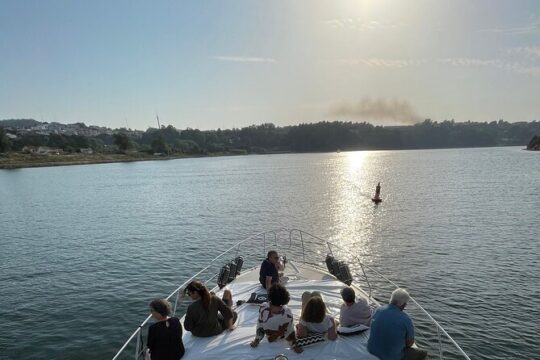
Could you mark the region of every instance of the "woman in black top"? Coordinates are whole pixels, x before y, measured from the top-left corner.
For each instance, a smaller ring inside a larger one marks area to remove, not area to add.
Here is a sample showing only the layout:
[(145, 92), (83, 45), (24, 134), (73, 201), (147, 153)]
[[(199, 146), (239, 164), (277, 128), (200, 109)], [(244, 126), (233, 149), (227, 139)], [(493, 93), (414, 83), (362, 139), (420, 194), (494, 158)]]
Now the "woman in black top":
[(184, 346), (182, 340), (182, 327), (177, 317), (169, 317), (171, 310), (171, 305), (166, 299), (155, 299), (150, 304), (150, 308), (153, 318), (158, 321), (149, 327), (147, 344), (150, 354), (152, 360), (177, 360), (182, 358), (185, 352)]

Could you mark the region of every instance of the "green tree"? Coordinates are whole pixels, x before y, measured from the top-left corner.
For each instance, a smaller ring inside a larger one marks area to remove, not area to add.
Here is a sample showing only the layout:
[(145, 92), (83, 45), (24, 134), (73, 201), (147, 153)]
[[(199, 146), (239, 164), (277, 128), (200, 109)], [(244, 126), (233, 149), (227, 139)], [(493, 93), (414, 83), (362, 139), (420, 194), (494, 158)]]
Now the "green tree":
[(2, 128), (0, 128), (0, 152), (6, 152), (9, 150), (10, 146), (9, 140), (4, 129)]
[(113, 134), (113, 140), (114, 144), (118, 146), (118, 147), (121, 151), (125, 151), (133, 147), (133, 145), (129, 137), (124, 133), (117, 133)]
[(167, 155), (171, 152), (171, 148), (170, 147), (164, 140), (162, 136), (160, 136), (151, 142), (151, 149), (153, 153), (158, 153), (167, 154)]

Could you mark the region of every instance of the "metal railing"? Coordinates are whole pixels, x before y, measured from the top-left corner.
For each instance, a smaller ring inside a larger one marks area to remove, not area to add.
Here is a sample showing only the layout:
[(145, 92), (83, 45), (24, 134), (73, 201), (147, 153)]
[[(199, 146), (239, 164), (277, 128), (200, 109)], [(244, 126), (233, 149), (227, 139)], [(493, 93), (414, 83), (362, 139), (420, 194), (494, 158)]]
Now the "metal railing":
[[(368, 287), (368, 294), (370, 298), (373, 298), (373, 289), (365, 270), (366, 268), (373, 272), (390, 284), (396, 289), (400, 287), (394, 282), (374, 268), (362, 262), (357, 254), (352, 254), (341, 246), (332, 243), (319, 237), (299, 229), (290, 229), (290, 235), (294, 232), (300, 233), (303, 252), (304, 254), (304, 243), (302, 234), (307, 235), (316, 240), (325, 242), (331, 255), (334, 255), (333, 247), (348, 253), (355, 261), (355, 263), (359, 265), (362, 271), (362, 276), (365, 280)], [(439, 354), (439, 358), (443, 360), (442, 341), (441, 332), (447, 339), (464, 359), (470, 360), (469, 356), (464, 351), (459, 345), (437, 321), (411, 296), (410, 301), (436, 326), (439, 349), (438, 347)], [(359, 274), (353, 272), (353, 278), (358, 278)], [(326, 270), (323, 267), (322, 270)], [(379, 301), (381, 300), (375, 299), (375, 300)]]
[[(368, 269), (396, 288), (400, 287), (375, 269), (363, 263), (357, 254), (352, 254), (338, 245), (314, 235), (299, 229), (281, 229), (265, 231), (251, 236), (235, 244), (214, 258), (204, 267), (180, 285), (165, 298), (170, 301), (174, 296), (173, 317), (178, 308), (181, 290), (191, 282), (204, 274), (209, 273), (210, 277), (203, 283), (211, 285), (218, 275), (220, 267), (224, 265), (223, 259), (234, 251), (234, 257), (245, 254), (240, 254), (240, 247), (251, 241), (262, 241), (262, 255), (266, 257), (267, 245), (272, 245), (282, 251), (287, 250), (292, 251), (294, 239), (298, 236), (302, 259), (302, 263), (317, 267), (321, 270), (326, 271), (328, 270), (320, 265), (324, 259), (316, 258), (311, 261), (306, 261), (305, 237), (309, 237), (310, 249), (315, 245), (325, 247), (333, 256), (335, 251), (347, 251), (347, 254), (353, 258), (356, 264), (360, 266), (362, 274), (351, 271), (355, 282), (357, 278), (363, 278), (368, 288), (368, 295), (372, 300), (380, 301), (373, 296), (373, 286), (365, 270)], [(135, 348), (135, 359), (144, 358), (143, 329), (151, 318), (150, 314), (130, 336), (113, 358), (113, 360), (119, 359), (124, 353), (130, 344), (136, 339)], [(442, 339), (441, 333), (452, 344), (462, 358), (470, 360), (468, 356), (444, 329), (412, 296), (411, 300), (424, 315), (436, 326), (439, 349), (439, 358), (443, 360)], [(278, 243), (285, 246), (278, 247)], [(255, 260), (260, 262), (260, 257)], [(245, 260), (245, 265), (250, 264)], [(270, 241), (266, 238), (270, 237)]]

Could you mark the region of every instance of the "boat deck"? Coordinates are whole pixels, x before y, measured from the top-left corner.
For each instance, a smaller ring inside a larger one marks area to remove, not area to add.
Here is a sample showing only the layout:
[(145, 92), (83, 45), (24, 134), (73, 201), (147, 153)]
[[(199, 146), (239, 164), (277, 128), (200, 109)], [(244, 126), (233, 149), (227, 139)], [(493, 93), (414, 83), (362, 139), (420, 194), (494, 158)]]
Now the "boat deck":
[[(284, 354), (290, 359), (378, 359), (369, 353), (366, 348), (369, 330), (361, 334), (352, 336), (338, 336), (337, 341), (327, 341), (304, 347), (304, 352), (300, 354), (294, 353), (286, 341), (280, 340), (270, 344), (265, 338), (257, 348), (251, 348), (249, 344), (254, 339), (259, 307), (257, 304), (243, 304), (236, 309), (238, 314), (237, 327), (233, 332), (226, 331), (217, 336), (209, 338), (199, 338), (191, 336), (191, 333), (184, 331), (183, 341), (186, 349), (186, 353), (183, 359), (271, 359), (280, 354)], [(292, 310), (296, 324), (300, 315), (302, 294), (306, 291), (319, 291), (322, 295), (327, 306), (329, 314), (339, 320), (339, 310), (342, 303), (340, 291), (345, 285), (329, 274), (308, 265), (297, 265), (289, 262), (284, 275), (289, 278), (286, 285), (291, 297), (288, 307)], [(254, 268), (247, 271), (226, 287), (233, 292), (233, 301), (246, 300), (254, 293), (267, 293), (258, 282), (259, 268)], [(360, 289), (353, 286), (358, 296), (367, 298), (367, 294)], [(216, 293), (221, 296), (221, 290)]]

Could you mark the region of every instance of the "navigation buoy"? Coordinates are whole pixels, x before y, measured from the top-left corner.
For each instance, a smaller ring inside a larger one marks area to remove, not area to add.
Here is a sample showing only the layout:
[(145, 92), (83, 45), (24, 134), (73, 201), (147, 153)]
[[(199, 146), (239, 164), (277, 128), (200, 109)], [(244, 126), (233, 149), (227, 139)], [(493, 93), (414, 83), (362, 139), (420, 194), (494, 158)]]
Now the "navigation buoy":
[(375, 195), (371, 200), (376, 204), (378, 204), (382, 202), (382, 199), (380, 197), (380, 193), (381, 189), (380, 182), (379, 182), (376, 187)]

